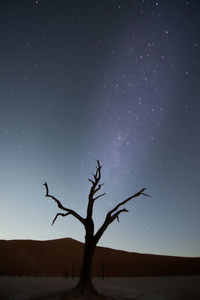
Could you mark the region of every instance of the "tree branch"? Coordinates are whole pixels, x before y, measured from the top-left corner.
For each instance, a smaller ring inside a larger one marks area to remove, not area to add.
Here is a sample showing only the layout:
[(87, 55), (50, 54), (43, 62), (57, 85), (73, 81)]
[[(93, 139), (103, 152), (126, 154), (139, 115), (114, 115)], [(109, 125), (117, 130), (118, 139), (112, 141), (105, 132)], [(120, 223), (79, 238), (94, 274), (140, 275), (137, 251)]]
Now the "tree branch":
[(91, 173), (94, 178), (94, 180), (90, 179), (88, 180), (93, 184), (94, 188), (95, 188), (99, 182), (101, 178), (101, 170), (102, 166), (100, 164), (99, 160), (97, 160), (97, 165), (95, 174)]
[(63, 214), (65, 213), (57, 213), (55, 217), (52, 222), (52, 227), (58, 216), (60, 216), (64, 217), (70, 214), (68, 213)]
[(94, 182), (92, 179), (88, 178), (88, 179), (92, 184), (93, 186)]
[(98, 197), (93, 198), (94, 201), (101, 197), (105, 195), (107, 193), (103, 193), (97, 196)]
[(119, 217), (120, 213), (124, 212), (128, 212), (128, 210), (124, 208), (119, 210), (118, 210), (120, 206), (124, 205), (125, 204), (132, 199), (137, 197), (141, 195), (147, 196), (151, 197), (143, 192), (147, 189), (145, 187), (138, 192), (126, 199), (118, 204), (111, 210), (107, 213), (104, 223), (102, 225), (96, 233), (95, 236), (96, 243), (98, 243), (98, 242), (102, 235), (110, 224), (111, 224), (116, 218), (119, 223)]
[(116, 218), (119, 223), (119, 214), (123, 212), (130, 212), (125, 208), (123, 209), (122, 209), (115, 213), (111, 218), (111, 224)]
[(49, 194), (49, 190), (47, 182), (45, 182), (44, 185), (46, 189), (46, 195), (44, 196), (52, 198), (57, 204), (59, 208), (66, 211), (68, 209), (64, 207), (58, 199), (53, 196)]
[(83, 218), (77, 213), (75, 211), (68, 208), (64, 207), (58, 199), (53, 196), (49, 194), (49, 190), (47, 182), (45, 182), (44, 185), (46, 189), (46, 194), (45, 196), (53, 199), (57, 204), (59, 208), (67, 212), (66, 214), (57, 214), (53, 221), (53, 223), (54, 223), (58, 215), (64, 216), (72, 214), (70, 215), (72, 215), (77, 219), (85, 226), (85, 219)]
[(131, 196), (125, 200), (121, 202), (117, 205), (110, 211), (107, 213), (111, 215), (112, 213), (116, 211), (119, 207), (123, 205), (134, 198), (138, 197), (138, 196), (142, 195), (150, 197), (150, 196), (144, 193), (143, 192), (147, 189), (145, 188), (142, 189), (138, 192)]
[(93, 177), (93, 179), (88, 179), (92, 184), (89, 195), (88, 200), (87, 215), (87, 219), (92, 218), (93, 208), (94, 202), (99, 198), (105, 195), (105, 193), (102, 194), (98, 196), (94, 197), (94, 196), (101, 188), (104, 184), (103, 183), (101, 184), (99, 183), (101, 179), (101, 170), (102, 166), (100, 164), (99, 160), (97, 160), (97, 165), (95, 174), (92, 173)]
[(93, 195), (98, 191), (99, 191), (104, 184), (103, 182), (102, 184), (98, 184), (98, 187), (94, 190)]

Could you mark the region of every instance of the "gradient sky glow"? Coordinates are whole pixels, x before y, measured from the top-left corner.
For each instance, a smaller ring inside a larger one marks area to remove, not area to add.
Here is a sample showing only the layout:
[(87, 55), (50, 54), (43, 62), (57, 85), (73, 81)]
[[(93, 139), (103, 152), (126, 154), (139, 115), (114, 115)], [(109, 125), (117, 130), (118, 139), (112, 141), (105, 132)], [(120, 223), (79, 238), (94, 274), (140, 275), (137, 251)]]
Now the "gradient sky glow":
[(105, 213), (117, 203), (145, 186), (152, 198), (142, 197), (124, 206), (131, 211), (120, 216), (120, 223), (116, 222), (111, 225), (100, 241), (99, 245), (138, 252), (187, 256), (200, 256), (199, 219), (200, 203), (199, 199), (200, 141), (199, 135), (200, 129), (200, 5), (199, 1), (107, 0), (64, 1), (60, 0), (7, 0), (0, 3), (0, 31), (1, 43), (0, 54), (0, 182), (0, 239), (52, 239), (64, 237), (71, 237), (80, 241), (84, 241), (84, 231), (81, 224), (72, 217), (59, 218), (52, 228), (51, 221), (59, 210), (53, 201), (44, 197), (45, 193), (43, 183), (47, 180), (51, 194), (60, 199), (64, 206), (77, 210), (81, 215), (85, 217), (88, 192), (90, 187), (89, 178), (96, 165), (96, 159), (100, 160), (103, 166), (102, 172), (103, 190), (108, 193), (96, 203), (94, 214), (97, 228), (104, 221)]

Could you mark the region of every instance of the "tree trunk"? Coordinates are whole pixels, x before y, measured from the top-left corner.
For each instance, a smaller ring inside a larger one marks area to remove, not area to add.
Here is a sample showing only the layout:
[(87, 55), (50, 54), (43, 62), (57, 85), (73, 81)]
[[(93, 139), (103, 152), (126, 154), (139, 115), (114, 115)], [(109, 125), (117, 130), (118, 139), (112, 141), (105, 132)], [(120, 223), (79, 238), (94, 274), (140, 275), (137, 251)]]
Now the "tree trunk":
[(93, 239), (89, 239), (91, 240), (85, 242), (84, 253), (83, 257), (81, 273), (80, 274), (80, 278), (78, 283), (74, 290), (76, 290), (84, 294), (92, 294), (97, 293), (92, 283), (92, 263), (94, 252), (95, 252), (96, 244)]

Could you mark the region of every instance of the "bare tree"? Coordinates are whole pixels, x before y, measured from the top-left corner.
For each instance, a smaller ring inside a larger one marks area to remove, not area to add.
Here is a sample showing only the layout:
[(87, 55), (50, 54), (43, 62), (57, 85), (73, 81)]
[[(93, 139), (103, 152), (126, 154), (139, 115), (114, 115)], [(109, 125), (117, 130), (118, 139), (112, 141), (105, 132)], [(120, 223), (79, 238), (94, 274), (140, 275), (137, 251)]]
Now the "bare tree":
[(112, 222), (116, 220), (119, 222), (119, 215), (124, 212), (128, 212), (127, 208), (120, 208), (124, 205), (131, 200), (141, 195), (148, 196), (148, 195), (144, 193), (145, 187), (138, 192), (132, 195), (128, 198), (119, 203), (111, 210), (106, 214), (105, 219), (103, 223), (96, 233), (94, 233), (94, 222), (92, 217), (93, 215), (93, 207), (96, 200), (105, 195), (105, 193), (97, 194), (103, 186), (103, 183), (100, 183), (101, 177), (101, 167), (99, 160), (97, 160), (97, 165), (95, 174), (92, 174), (94, 178), (90, 179), (91, 186), (88, 198), (87, 213), (85, 218), (81, 217), (78, 213), (71, 209), (64, 207), (59, 200), (50, 194), (49, 195), (49, 190), (48, 185), (45, 181), (46, 197), (49, 197), (53, 199), (61, 210), (65, 211), (65, 213), (57, 213), (53, 220), (52, 225), (53, 225), (59, 215), (63, 217), (70, 215), (74, 216), (78, 220), (82, 223), (85, 229), (85, 242), (83, 258), (81, 271), (79, 281), (74, 290), (86, 294), (97, 294), (97, 293), (93, 286), (92, 281), (92, 261), (96, 246), (101, 237), (105, 231)]

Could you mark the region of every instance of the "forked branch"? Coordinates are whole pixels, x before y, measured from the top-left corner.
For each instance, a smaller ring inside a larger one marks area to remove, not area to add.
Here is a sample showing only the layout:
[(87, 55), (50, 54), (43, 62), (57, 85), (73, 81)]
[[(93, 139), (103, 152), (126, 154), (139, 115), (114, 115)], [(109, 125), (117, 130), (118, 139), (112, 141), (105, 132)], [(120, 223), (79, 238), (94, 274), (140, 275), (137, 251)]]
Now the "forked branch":
[(92, 184), (89, 195), (88, 200), (87, 215), (87, 219), (92, 218), (93, 208), (94, 202), (99, 198), (105, 195), (107, 193), (103, 193), (95, 197), (94, 196), (101, 188), (104, 184), (105, 183), (100, 183), (101, 177), (101, 172), (102, 164), (101, 166), (99, 160), (97, 160), (97, 165), (95, 174), (92, 173), (93, 179), (88, 179)]
[(55, 217), (52, 223), (52, 226), (56, 220), (58, 216), (63, 216), (63, 217), (68, 215), (72, 215), (77, 219), (85, 226), (85, 219), (83, 218), (77, 213), (74, 210), (64, 207), (60, 201), (55, 197), (53, 195), (49, 194), (49, 190), (47, 182), (45, 182), (44, 185), (46, 189), (46, 194), (45, 196), (50, 198), (54, 200), (57, 204), (59, 208), (67, 212), (68, 213), (62, 214), (63, 213), (58, 213)]
[(109, 223), (112, 223), (116, 218), (119, 223), (119, 214), (123, 212), (130, 212), (125, 208), (123, 209), (122, 209), (116, 212), (111, 218), (111, 222)]
[(118, 204), (111, 210), (107, 213), (104, 223), (102, 225), (96, 233), (95, 236), (96, 243), (98, 242), (104, 232), (107, 228), (116, 218), (119, 223), (119, 215), (123, 212), (127, 212), (129, 211), (125, 208), (118, 210), (120, 206), (124, 205), (125, 204), (134, 198), (138, 197), (138, 196), (142, 195), (150, 197), (150, 196), (144, 193), (144, 192), (146, 188), (143, 188), (138, 192), (126, 199)]
[(52, 222), (52, 227), (58, 216), (60, 216), (64, 217), (70, 214), (68, 213), (63, 214), (65, 213), (57, 213), (55, 217)]
[(107, 213), (111, 215), (113, 212), (117, 211), (117, 209), (121, 206), (125, 204), (134, 198), (138, 197), (138, 196), (142, 195), (150, 197), (150, 196), (144, 193), (144, 191), (147, 189), (145, 188), (142, 189), (138, 192), (131, 196), (125, 200), (116, 205), (112, 210)]
[(103, 184), (99, 184), (101, 177), (101, 172), (102, 164), (101, 166), (99, 160), (97, 160), (97, 165), (95, 174), (92, 173), (93, 179), (89, 179), (91, 178), (87, 179), (92, 183), (92, 186), (90, 192), (93, 195), (98, 191), (100, 190)]

